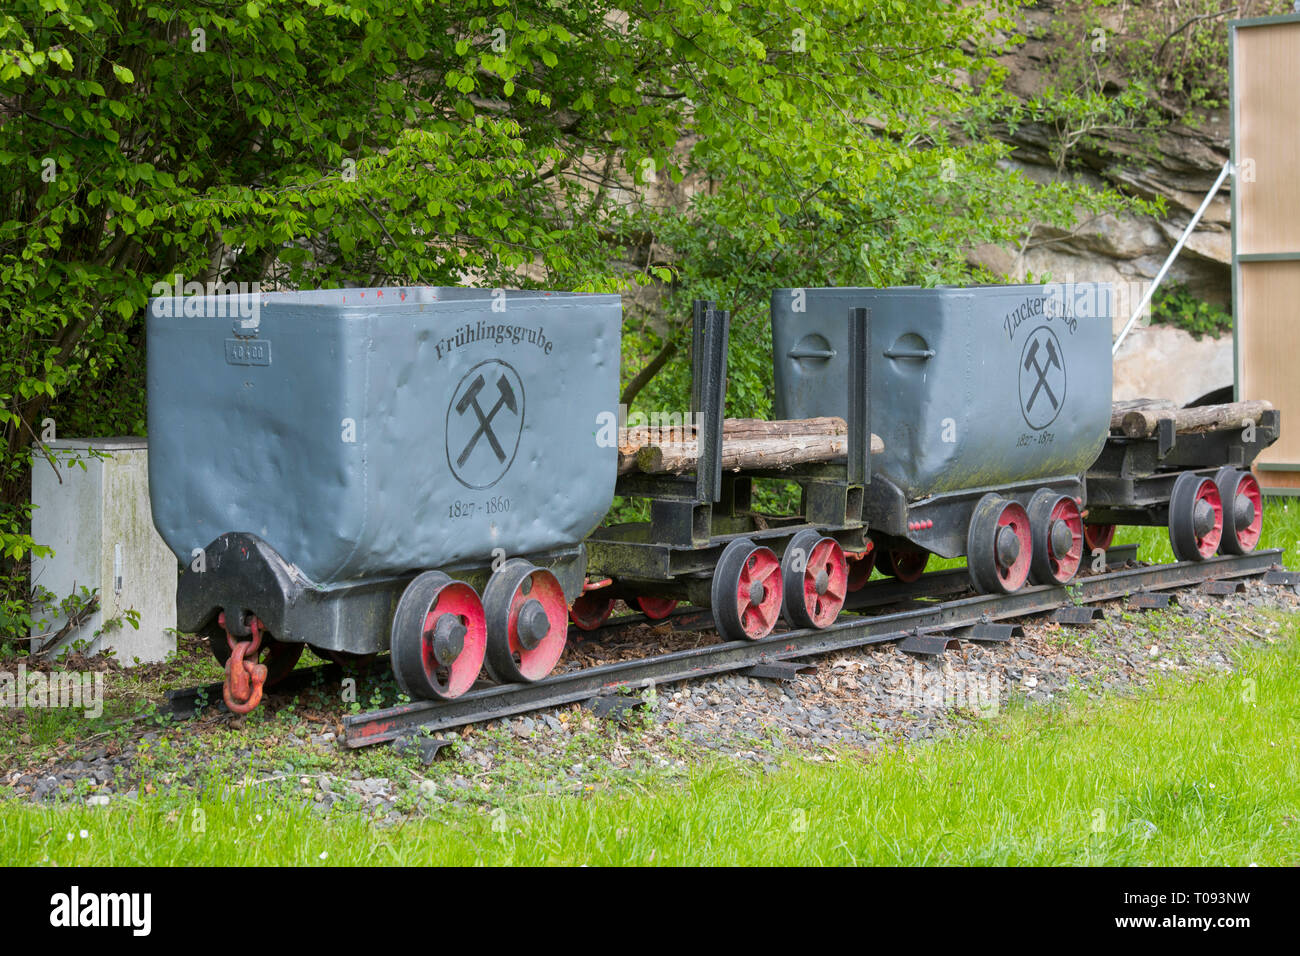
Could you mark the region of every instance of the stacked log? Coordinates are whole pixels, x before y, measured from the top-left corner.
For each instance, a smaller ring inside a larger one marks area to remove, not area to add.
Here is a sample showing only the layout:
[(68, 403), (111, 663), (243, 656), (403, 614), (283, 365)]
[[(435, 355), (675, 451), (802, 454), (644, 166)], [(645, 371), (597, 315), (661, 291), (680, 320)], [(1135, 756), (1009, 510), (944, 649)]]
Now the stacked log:
[(1173, 401), (1142, 398), (1132, 400), (1118, 401), (1112, 402), (1112, 412), (1110, 424), (1110, 431), (1117, 433), (1123, 433), (1123, 418), (1129, 411), (1148, 409), (1152, 411), (1173, 413), (1178, 407)]
[[(800, 420), (770, 421), (754, 419), (728, 419), (723, 422), (722, 469), (731, 471), (746, 470), (783, 469), (798, 464), (830, 461), (845, 458), (848, 448), (847, 424), (841, 417), (825, 417)], [(698, 464), (699, 450), (693, 425), (671, 429), (637, 428), (621, 430), (619, 474), (637, 471), (653, 474), (680, 474), (693, 471)], [(871, 454), (883, 451), (883, 443), (877, 436), (871, 435)]]
[(1156, 401), (1144, 401), (1140, 403), (1115, 403), (1112, 412), (1112, 430), (1117, 428), (1130, 438), (1149, 438), (1157, 432), (1159, 420), (1173, 420), (1175, 432), (1180, 434), (1242, 428), (1251, 423), (1259, 424), (1265, 412), (1273, 409), (1272, 403), (1262, 399), (1224, 404), (1179, 408), (1168, 402)]

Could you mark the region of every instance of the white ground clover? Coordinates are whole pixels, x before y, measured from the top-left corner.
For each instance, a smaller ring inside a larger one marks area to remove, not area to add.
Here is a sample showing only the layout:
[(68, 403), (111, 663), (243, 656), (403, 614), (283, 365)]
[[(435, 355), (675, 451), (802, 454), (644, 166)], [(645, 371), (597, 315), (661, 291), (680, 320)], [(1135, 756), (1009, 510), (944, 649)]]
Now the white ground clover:
[(82, 839), (88, 839), (89, 835), (88, 831), (84, 829), (79, 831), (79, 837)]
[(320, 855), (319, 854), (319, 859), (323, 860), (327, 859), (328, 855), (328, 851), (322, 851)]

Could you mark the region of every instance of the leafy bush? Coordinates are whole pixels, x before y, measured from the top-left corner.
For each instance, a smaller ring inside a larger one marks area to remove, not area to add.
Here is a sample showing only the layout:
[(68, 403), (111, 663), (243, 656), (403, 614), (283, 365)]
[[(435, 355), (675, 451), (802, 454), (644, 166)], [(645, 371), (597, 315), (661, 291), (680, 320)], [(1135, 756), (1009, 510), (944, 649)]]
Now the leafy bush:
[(1216, 337), (1231, 331), (1233, 327), (1233, 320), (1230, 313), (1219, 307), (1197, 298), (1183, 284), (1171, 283), (1162, 286), (1153, 296), (1151, 306), (1151, 324), (1174, 326), (1190, 332), (1197, 341), (1207, 334)]
[[(630, 9), (611, 0), (349, 0), (255, 0), (215, 5), (202, 0), (8, 0), (0, 17), (0, 504), (0, 546), (13, 570), (32, 547), (24, 505), (31, 445), (49, 417), (65, 436), (80, 430), (141, 430), (142, 307), (160, 281), (253, 282), (276, 288), (435, 284), (623, 290), (663, 282), (659, 304), (628, 322), (629, 374), (681, 338), (691, 297), (708, 295), (734, 311), (731, 413), (762, 414), (770, 402), (763, 302), (771, 286), (837, 282), (930, 284), (967, 279), (966, 248), (1018, 237), (1036, 221), (1071, 219), (1073, 208), (1098, 208), (1108, 200), (1079, 187), (1034, 185), (1002, 162), (1007, 152), (975, 125), (998, 96), (996, 61), (1018, 0), (969, 5), (933, 0), (886, 4), (856, 0), (809, 8), (797, 0), (744, 3), (689, 0)], [(685, 348), (638, 401), (681, 407)], [(963, 79), (975, 74), (993, 79), (977, 89)]]
[[(1102, 100), (1109, 99), (1115, 108), (1109, 115), (1131, 119), (1130, 129), (1140, 128), (1143, 123), (1163, 125), (1170, 118), (1196, 122), (1198, 112), (1226, 107), (1228, 91), (1228, 25), (1234, 18), (1267, 16), (1291, 12), (1292, 0), (1252, 0), (1228, 5), (1216, 0), (1153, 0), (1139, 4), (1116, 0), (1063, 0), (1058, 3), (1046, 38), (1055, 41), (1049, 59), (1050, 73), (1057, 78), (1048, 96), (1058, 96), (1069, 87), (1095, 102), (1083, 112), (1107, 112)], [(1145, 106), (1129, 95), (1137, 92)]]

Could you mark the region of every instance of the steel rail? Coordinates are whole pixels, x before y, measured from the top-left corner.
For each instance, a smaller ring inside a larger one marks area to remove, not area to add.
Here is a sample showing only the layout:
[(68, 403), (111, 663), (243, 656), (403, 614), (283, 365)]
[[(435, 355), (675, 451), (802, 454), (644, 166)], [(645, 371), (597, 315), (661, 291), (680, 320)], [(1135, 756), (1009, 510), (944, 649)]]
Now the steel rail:
[[(853, 595), (845, 604), (845, 612), (862, 611), (904, 603), (917, 598), (931, 598), (958, 595), (970, 591), (969, 576), (964, 567), (928, 573), (919, 580), (911, 584), (890, 578), (873, 580)], [(682, 606), (661, 619), (652, 619), (640, 613), (614, 618), (589, 631), (570, 626), (569, 641), (597, 645), (641, 625), (653, 627), (668, 625), (677, 631), (708, 630), (714, 627), (712, 612), (707, 608)], [(360, 677), (378, 673), (381, 677), (389, 674), (387, 656), (365, 666), (348, 671), (333, 663), (298, 668), (265, 691), (268, 696), (297, 692), (321, 684), (336, 683), (345, 676)], [(219, 712), (227, 711), (222, 696), (223, 682), (167, 691), (165, 701), (156, 708), (159, 714), (169, 714), (178, 719), (194, 717), (204, 705)], [(1107, 555), (1112, 564), (1121, 563), (1130, 549), (1135, 555), (1137, 546), (1122, 546), (1108, 550)]]
[[(916, 582), (909, 583), (886, 577), (873, 580), (849, 597), (843, 609), (847, 612), (858, 612), (905, 603), (920, 598), (952, 597), (970, 591), (969, 575), (964, 567), (927, 573)], [(657, 627), (667, 625), (678, 631), (707, 630), (714, 627), (711, 609), (683, 605), (659, 620), (639, 613), (612, 618), (589, 632), (571, 625), (568, 639), (575, 643), (600, 644), (638, 626)], [(357, 677), (388, 673), (388, 659), (384, 657), (370, 664), (347, 671), (333, 663), (298, 668), (266, 690), (267, 695), (280, 695), (300, 691), (324, 683), (334, 683), (346, 676)], [(218, 682), (167, 691), (165, 701), (157, 707), (157, 712), (182, 719), (194, 716), (204, 706), (226, 711), (222, 697), (223, 682)], [(1136, 557), (1136, 545), (1124, 545), (1107, 550), (1108, 565), (1116, 566)]]
[[(925, 632), (944, 632), (994, 621), (1051, 611), (1061, 607), (1110, 600), (1145, 591), (1158, 591), (1216, 580), (1260, 575), (1279, 567), (1283, 551), (1269, 549), (1242, 556), (1218, 556), (1205, 561), (1122, 569), (1077, 579), (1068, 586), (1034, 586), (1006, 595), (979, 595), (873, 616), (846, 615), (825, 630), (803, 629), (777, 633), (756, 641), (736, 641), (629, 661), (616, 662), (552, 676), (538, 683), (501, 685), (473, 691), (451, 701), (421, 701), (344, 717), (345, 744), (352, 749), (396, 740), (422, 732), (432, 732), (586, 700), (628, 688), (695, 679), (774, 661), (814, 656), (872, 644), (896, 641)], [(952, 571), (923, 577), (954, 578)]]

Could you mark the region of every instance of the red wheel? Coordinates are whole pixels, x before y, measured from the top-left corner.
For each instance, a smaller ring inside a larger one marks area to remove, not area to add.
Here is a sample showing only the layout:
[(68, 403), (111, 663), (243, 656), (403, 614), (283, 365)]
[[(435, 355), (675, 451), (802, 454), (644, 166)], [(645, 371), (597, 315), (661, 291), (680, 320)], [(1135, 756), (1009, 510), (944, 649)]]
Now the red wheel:
[(1110, 547), (1115, 535), (1117, 526), (1113, 524), (1085, 524), (1083, 529), (1085, 544), (1090, 554), (1097, 549), (1104, 551)]
[(884, 573), (906, 583), (911, 583), (920, 579), (927, 565), (930, 556), (929, 552), (904, 549), (886, 549), (881, 554), (878, 560), (879, 569)]
[(516, 558), (505, 562), (491, 577), (484, 591), (488, 638), (485, 662), (489, 674), (499, 682), (530, 682), (540, 680), (550, 674), (562, 655), (566, 642), (568, 609), (562, 588), (552, 572), (530, 565), (527, 560)]
[(844, 553), (838, 542), (810, 528), (796, 534), (787, 546), (781, 562), (781, 573), (784, 591), (784, 607), (787, 619), (794, 625), (802, 627), (825, 628), (836, 620), (845, 602), (849, 572)]
[(679, 603), (677, 599), (642, 596), (638, 596), (633, 599), (639, 610), (652, 620), (661, 620), (669, 616)]
[(1220, 543), (1224, 528), (1224, 517), (1218, 488), (1212, 479), (1185, 472), (1176, 479), (1169, 502), (1169, 535), (1174, 556), (1178, 561), (1203, 560), (1213, 555)]
[(579, 628), (586, 631), (594, 630), (604, 623), (612, 613), (616, 602), (614, 598), (604, 597), (599, 589), (586, 592), (577, 598), (569, 608), (569, 619)]
[(415, 578), (402, 594), (393, 620), (390, 638), (391, 664), (398, 685), (408, 696), (435, 700), (456, 698), (469, 690), (477, 678), (484, 660), (487, 634), (484, 607), (477, 593), (467, 584), (438, 571), (426, 571)]
[(967, 549), (968, 570), (974, 587), (982, 593), (1010, 593), (1020, 588), (1028, 578), (1032, 557), (1032, 540), (1029, 517), (1024, 506), (991, 493), (981, 498), (974, 511), (968, 532)]
[(712, 581), (712, 603), (715, 622), (721, 635), (728, 640), (757, 640), (769, 634), (775, 626), (782, 606), (782, 579), (780, 563), (772, 549), (755, 545), (747, 539), (742, 538), (730, 542), (720, 557)]
[(1225, 467), (1216, 474), (1215, 483), (1222, 503), (1224, 528), (1219, 548), (1221, 554), (1246, 554), (1254, 550), (1259, 541), (1262, 529), (1262, 494), (1258, 482), (1250, 472)]
[(1032, 538), (1031, 576), (1039, 584), (1064, 584), (1073, 578), (1082, 563), (1084, 543), (1084, 528), (1078, 503), (1073, 497), (1059, 494), (1048, 489), (1042, 489), (1034, 494), (1027, 510)]
[(870, 579), (876, 563), (876, 550), (872, 541), (868, 540), (867, 545), (868, 550), (858, 554), (846, 553), (845, 557), (848, 563), (847, 591), (850, 595), (862, 589)]

